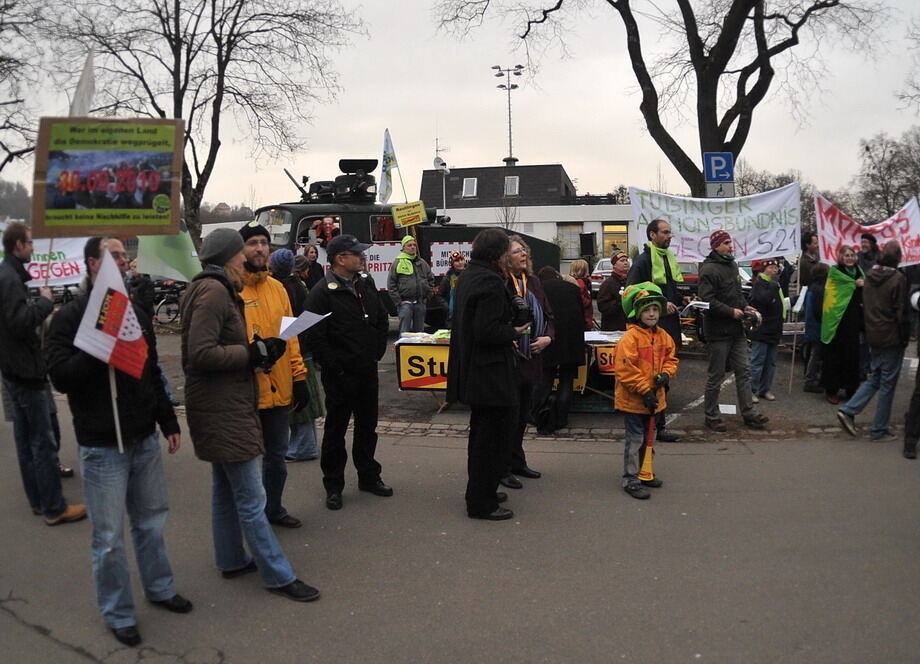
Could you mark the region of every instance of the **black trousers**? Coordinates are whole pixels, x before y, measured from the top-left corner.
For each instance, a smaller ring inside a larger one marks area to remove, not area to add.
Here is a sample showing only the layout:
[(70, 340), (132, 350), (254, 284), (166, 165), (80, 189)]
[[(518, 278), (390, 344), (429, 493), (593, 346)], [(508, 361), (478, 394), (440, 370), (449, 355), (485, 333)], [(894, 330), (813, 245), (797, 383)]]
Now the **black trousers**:
[(918, 371), (915, 381), (915, 386), (905, 418), (905, 426), (904, 439), (906, 443), (911, 443), (915, 445), (920, 439), (920, 371)]
[(520, 382), (517, 387), (519, 402), (516, 417), (511, 420), (512, 424), (510, 434), (510, 448), (506, 464), (506, 470), (512, 472), (516, 469), (522, 468), (527, 466), (526, 456), (523, 447), (524, 434), (530, 418), (532, 405), (532, 397), (535, 384), (530, 382)]
[(352, 453), (360, 484), (372, 484), (380, 478), (381, 466), (374, 458), (378, 437), (376, 431), (378, 419), (378, 376), (375, 368), (373, 372), (349, 373), (331, 377), (322, 371), (322, 381), (325, 392), (326, 416), (321, 451), (321, 466), (323, 473), (323, 483), (327, 493), (341, 493), (344, 487), (344, 472), (348, 457), (345, 442), (345, 437), (350, 417), (354, 417)]
[(465, 496), (468, 514), (475, 516), (484, 516), (496, 510), (498, 506), (496, 495), (499, 480), (506, 470), (509, 453), (509, 423), (517, 423), (517, 407), (500, 407), (472, 404), (471, 409), (468, 448), (468, 482)]

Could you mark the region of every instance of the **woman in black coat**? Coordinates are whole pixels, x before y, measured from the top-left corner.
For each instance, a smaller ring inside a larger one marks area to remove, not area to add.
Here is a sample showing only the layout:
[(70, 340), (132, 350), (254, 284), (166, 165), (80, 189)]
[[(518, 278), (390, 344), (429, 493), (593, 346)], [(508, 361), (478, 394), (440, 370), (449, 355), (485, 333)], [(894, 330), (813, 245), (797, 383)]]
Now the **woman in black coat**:
[(513, 327), (511, 297), (505, 288), (500, 263), (508, 252), (509, 243), (507, 235), (499, 229), (485, 229), (474, 238), (470, 263), (457, 282), (448, 369), (447, 401), (466, 403), (471, 407), (468, 448), (468, 482), (466, 492), (467, 513), (472, 518), (503, 520), (513, 517), (512, 511), (499, 505), (508, 496), (496, 493), (499, 481), (505, 471), (510, 448), (510, 424), (517, 421), (518, 393), (513, 342), (527, 326)]
[[(554, 341), (542, 352), (543, 376), (534, 391), (532, 415), (539, 434), (548, 435), (568, 425), (568, 415), (573, 395), (573, 381), (577, 375), (579, 367), (586, 363), (584, 331), (580, 318), (582, 310), (580, 290), (577, 286), (564, 280), (554, 268), (546, 266), (538, 272), (544, 291), (545, 296), (554, 315), (555, 335)], [(552, 387), (556, 379), (560, 380), (557, 389), (554, 393)]]

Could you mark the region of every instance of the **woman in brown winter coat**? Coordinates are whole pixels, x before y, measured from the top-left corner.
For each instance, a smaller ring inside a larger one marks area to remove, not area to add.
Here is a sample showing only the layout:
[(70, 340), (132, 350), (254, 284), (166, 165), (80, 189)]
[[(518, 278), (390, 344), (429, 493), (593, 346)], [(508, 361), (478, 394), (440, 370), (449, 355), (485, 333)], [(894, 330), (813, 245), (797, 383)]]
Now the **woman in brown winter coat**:
[[(218, 229), (207, 236), (198, 255), (205, 269), (192, 280), (180, 304), (182, 320), (182, 363), (186, 378), (187, 420), (196, 455), (212, 464), (212, 526), (216, 563), (225, 579), (251, 572), (259, 571), (264, 586), (271, 591), (296, 601), (310, 601), (319, 598), (319, 591), (298, 580), (275, 536), (265, 514), (266, 495), (262, 484), (260, 455), (264, 452), (260, 422), (257, 412), (258, 396), (254, 370), (267, 370), (285, 351), (286, 343), (278, 338), (249, 341), (244, 320), (243, 303), (238, 294), (242, 287), (243, 243), (241, 235), (230, 229)], [(243, 545), (244, 537), (249, 548), (249, 555)]]

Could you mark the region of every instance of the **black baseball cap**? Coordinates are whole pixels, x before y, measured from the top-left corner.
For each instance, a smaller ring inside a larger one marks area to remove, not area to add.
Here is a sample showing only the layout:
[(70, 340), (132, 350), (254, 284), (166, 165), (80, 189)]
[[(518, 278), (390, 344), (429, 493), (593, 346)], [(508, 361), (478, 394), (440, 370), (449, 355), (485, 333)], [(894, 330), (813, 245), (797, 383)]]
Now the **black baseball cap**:
[(326, 246), (327, 257), (330, 259), (336, 255), (346, 252), (363, 253), (373, 245), (369, 243), (361, 243), (354, 235), (338, 235), (328, 242)]

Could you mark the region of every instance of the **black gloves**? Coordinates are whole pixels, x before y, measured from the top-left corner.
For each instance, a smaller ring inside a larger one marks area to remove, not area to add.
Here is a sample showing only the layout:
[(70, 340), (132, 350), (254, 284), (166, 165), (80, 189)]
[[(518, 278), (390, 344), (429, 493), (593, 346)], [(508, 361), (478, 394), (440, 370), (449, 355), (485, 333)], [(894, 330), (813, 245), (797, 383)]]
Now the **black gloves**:
[(253, 368), (269, 373), (275, 362), (285, 353), (287, 346), (287, 342), (279, 338), (273, 338), (263, 339), (256, 335), (253, 340), (249, 345), (250, 363)]
[(642, 396), (643, 401), (646, 407), (650, 413), (654, 414), (658, 407), (658, 402), (655, 390), (650, 390)]
[(669, 385), (669, 375), (665, 373), (661, 373), (656, 375), (654, 380), (656, 387), (664, 387), (667, 389)]
[(308, 405), (310, 400), (309, 393), (305, 380), (295, 380), (293, 383), (293, 397), (291, 406), (293, 411), (298, 412), (304, 409)]

